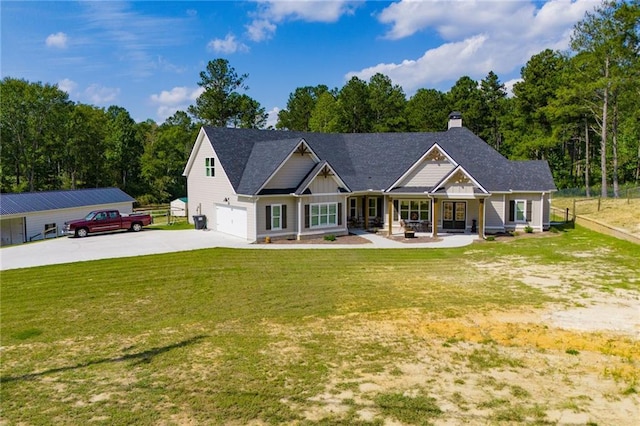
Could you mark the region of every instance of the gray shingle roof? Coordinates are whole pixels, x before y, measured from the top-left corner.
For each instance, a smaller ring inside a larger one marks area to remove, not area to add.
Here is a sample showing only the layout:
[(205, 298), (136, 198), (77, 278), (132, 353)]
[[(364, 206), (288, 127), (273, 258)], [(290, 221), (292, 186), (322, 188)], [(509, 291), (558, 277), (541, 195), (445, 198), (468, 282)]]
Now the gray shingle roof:
[(0, 194), (0, 216), (10, 215), (51, 210), (108, 204), (126, 202), (133, 202), (136, 200), (118, 188), (95, 188), (93, 189), (67, 190), (20, 193), (8, 193)]
[(328, 162), (344, 182), (352, 191), (387, 190), (417, 161), (436, 143), (479, 182), (487, 191), (505, 191), (516, 190), (543, 191), (556, 190), (547, 162), (541, 161), (511, 161), (507, 159), (466, 128), (452, 128), (445, 132), (423, 133), (401, 133), (339, 134), (247, 129), (236, 129), (204, 127), (205, 131), (233, 187), (238, 194), (254, 195), (287, 156), (303, 139), (320, 159)]

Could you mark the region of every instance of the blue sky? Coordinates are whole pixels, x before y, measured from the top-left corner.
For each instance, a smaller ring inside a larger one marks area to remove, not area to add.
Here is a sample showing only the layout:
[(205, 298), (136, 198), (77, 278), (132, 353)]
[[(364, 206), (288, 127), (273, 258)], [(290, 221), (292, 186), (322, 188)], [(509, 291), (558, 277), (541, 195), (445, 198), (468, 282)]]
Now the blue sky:
[(298, 87), (322, 84), (339, 88), (354, 75), (366, 80), (377, 72), (385, 73), (410, 96), (419, 88), (433, 88), (446, 91), (464, 74), (480, 81), (492, 69), (509, 88), (519, 77), (521, 68), (531, 56), (547, 48), (563, 50), (567, 48), (573, 25), (598, 4), (598, 0), (477, 0), (367, 1), (140, 1), (128, 2), (106, 1), (1, 1), (1, 75), (57, 85), (69, 94), (71, 100), (103, 107), (118, 105), (127, 109), (136, 121), (151, 119), (162, 122), (179, 109), (186, 109), (198, 95), (199, 74), (213, 58), (226, 58), (239, 74), (249, 73), (247, 94), (258, 101), (270, 114), (269, 124), (274, 124), (277, 111), (286, 107), (288, 96)]

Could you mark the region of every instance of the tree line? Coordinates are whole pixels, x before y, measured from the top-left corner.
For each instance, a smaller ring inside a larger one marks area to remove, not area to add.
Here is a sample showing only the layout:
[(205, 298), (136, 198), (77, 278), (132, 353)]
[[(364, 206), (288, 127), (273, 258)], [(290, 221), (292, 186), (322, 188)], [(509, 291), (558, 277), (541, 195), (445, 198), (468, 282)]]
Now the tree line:
[[(446, 130), (447, 115), (453, 110), (462, 112), (464, 125), (510, 159), (543, 159), (549, 162), (558, 188), (585, 186), (588, 196), (593, 185), (599, 187), (602, 196), (607, 196), (610, 184), (614, 196), (618, 196), (621, 185), (640, 181), (640, 0), (604, 2), (586, 15), (573, 29), (570, 52), (546, 50), (531, 57), (521, 71), (521, 80), (515, 84), (511, 97), (493, 70), (478, 82), (464, 75), (446, 92), (424, 87), (410, 97), (386, 75), (376, 74), (366, 81), (354, 76), (339, 89), (321, 85), (296, 88), (289, 96), (286, 108), (278, 112), (277, 129), (323, 132), (413, 132)], [(239, 75), (225, 58), (209, 61), (197, 84), (205, 90), (186, 111), (178, 111), (161, 125), (152, 120), (136, 123), (126, 109), (115, 105), (106, 109), (70, 101), (67, 94), (54, 85), (7, 77), (0, 82), (0, 127), (2, 142), (0, 154), (0, 191), (12, 192), (116, 186), (138, 199), (141, 204), (164, 202), (186, 194), (186, 183), (181, 174), (201, 125), (247, 128), (265, 128), (267, 118), (265, 108), (245, 93), (248, 74)]]

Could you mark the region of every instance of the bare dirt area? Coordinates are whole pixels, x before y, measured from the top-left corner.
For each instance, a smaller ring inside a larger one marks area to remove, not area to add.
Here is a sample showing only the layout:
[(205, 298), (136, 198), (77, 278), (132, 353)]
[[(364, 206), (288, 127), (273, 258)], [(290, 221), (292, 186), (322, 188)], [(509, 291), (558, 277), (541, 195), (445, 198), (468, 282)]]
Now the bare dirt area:
[[(304, 412), (309, 421), (320, 421), (329, 418), (357, 421), (372, 421), (389, 414), (381, 410), (380, 397), (392, 396), (398, 405), (410, 406), (409, 401), (430, 401), (435, 408), (423, 407), (426, 422), (438, 425), (487, 424), (573, 424), (636, 425), (640, 416), (640, 293), (631, 291), (605, 289), (594, 283), (603, 271), (599, 269), (598, 257), (607, 253), (595, 252), (572, 254), (594, 259), (589, 268), (576, 269), (524, 264), (525, 259), (514, 255), (491, 264), (465, 265), (470, 268), (505, 271), (508, 280), (537, 288), (560, 302), (539, 309), (517, 310), (490, 310), (452, 318), (425, 313), (418, 309), (369, 314), (353, 314), (332, 318), (309, 325), (308, 334), (329, 332), (343, 347), (342, 361), (329, 365), (331, 376), (323, 391), (304, 403), (290, 401), (293, 408)], [(294, 362), (303, 355), (298, 346), (301, 331), (275, 326), (271, 329), (280, 336), (280, 342), (274, 353), (284, 363)], [(384, 424), (416, 424), (406, 417), (404, 422)], [(401, 412), (389, 417), (402, 419)]]

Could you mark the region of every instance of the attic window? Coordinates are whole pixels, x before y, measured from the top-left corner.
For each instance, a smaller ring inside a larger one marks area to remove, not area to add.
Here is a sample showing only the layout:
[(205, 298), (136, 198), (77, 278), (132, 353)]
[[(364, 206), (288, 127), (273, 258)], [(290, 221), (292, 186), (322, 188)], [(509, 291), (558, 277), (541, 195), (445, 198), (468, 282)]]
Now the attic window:
[(209, 158), (205, 158), (205, 175), (208, 177), (214, 177), (215, 175), (215, 159), (211, 157), (212, 158), (207, 157)]

